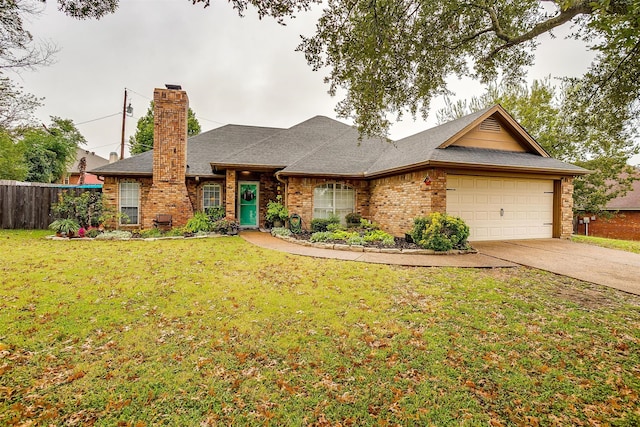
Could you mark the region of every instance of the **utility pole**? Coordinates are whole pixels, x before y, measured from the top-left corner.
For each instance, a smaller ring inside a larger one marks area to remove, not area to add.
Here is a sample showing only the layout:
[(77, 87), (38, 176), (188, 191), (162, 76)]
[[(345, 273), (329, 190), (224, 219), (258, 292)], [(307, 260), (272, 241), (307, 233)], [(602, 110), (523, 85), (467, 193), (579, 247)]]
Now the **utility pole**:
[(125, 87), (124, 94), (122, 118), (121, 145), (120, 160), (124, 159), (125, 139), (125, 128), (126, 118), (127, 114), (132, 115), (133, 113), (133, 108), (130, 102), (127, 107), (127, 91)]
[(127, 105), (127, 91), (125, 87), (124, 94), (124, 98), (122, 116), (122, 124), (121, 139), (121, 143), (120, 160), (124, 159), (125, 139), (125, 125), (127, 109), (126, 107)]

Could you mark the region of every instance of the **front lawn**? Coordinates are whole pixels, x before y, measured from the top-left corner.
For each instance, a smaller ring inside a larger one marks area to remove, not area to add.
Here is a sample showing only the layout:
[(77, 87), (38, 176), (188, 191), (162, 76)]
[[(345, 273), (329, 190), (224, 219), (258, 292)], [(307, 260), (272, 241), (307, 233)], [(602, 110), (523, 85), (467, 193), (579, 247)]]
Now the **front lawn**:
[(620, 240), (597, 237), (578, 235), (574, 235), (570, 240), (580, 243), (584, 243), (591, 244), (608, 248), (616, 249), (640, 254), (640, 241)]
[(458, 269), (394, 267), (292, 256), (251, 246), (239, 237), (149, 241), (48, 241), (42, 232), (0, 231), (0, 425), (198, 426), (229, 425), (503, 425), (602, 425), (637, 426), (640, 422), (640, 298), (532, 269)]

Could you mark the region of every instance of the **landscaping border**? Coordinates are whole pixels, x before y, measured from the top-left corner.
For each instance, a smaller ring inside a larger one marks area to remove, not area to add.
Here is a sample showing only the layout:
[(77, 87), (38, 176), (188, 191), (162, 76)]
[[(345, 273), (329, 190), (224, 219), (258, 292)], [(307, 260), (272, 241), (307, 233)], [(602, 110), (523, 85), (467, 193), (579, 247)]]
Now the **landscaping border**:
[(388, 253), (390, 254), (425, 255), (454, 255), (475, 254), (479, 253), (476, 249), (462, 250), (437, 251), (425, 249), (411, 249), (395, 248), (373, 247), (358, 245), (339, 244), (322, 242), (311, 242), (307, 240), (300, 240), (290, 236), (276, 235), (272, 235), (275, 237), (288, 242), (297, 244), (301, 246), (315, 247), (316, 248), (356, 252)]

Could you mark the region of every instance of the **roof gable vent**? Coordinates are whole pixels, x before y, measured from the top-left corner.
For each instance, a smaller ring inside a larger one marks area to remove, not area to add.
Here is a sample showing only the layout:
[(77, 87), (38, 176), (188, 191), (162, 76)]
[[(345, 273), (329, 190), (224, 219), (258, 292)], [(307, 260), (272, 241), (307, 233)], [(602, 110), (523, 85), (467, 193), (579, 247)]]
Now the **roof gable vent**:
[(501, 130), (501, 126), (497, 119), (490, 117), (480, 123), (479, 128), (479, 130), (486, 131), (496, 132), (500, 132)]

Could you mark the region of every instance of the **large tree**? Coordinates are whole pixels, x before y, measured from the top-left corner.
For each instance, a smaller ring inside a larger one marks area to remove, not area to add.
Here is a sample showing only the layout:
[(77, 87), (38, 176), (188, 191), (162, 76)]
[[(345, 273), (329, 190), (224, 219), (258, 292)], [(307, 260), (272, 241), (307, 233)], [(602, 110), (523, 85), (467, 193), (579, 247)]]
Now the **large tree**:
[(628, 165), (628, 160), (640, 150), (634, 140), (638, 135), (638, 131), (629, 125), (629, 117), (625, 116), (619, 117), (616, 109), (610, 109), (597, 116), (591, 116), (585, 112), (590, 107), (583, 103), (576, 103), (573, 94), (581, 89), (567, 81), (558, 89), (552, 85), (550, 78), (542, 81), (534, 81), (530, 88), (525, 85), (490, 84), (483, 95), (466, 100), (453, 103), (448, 101), (445, 108), (437, 112), (438, 121), (442, 123), (498, 103), (507, 109), (514, 117), (537, 141), (553, 157), (590, 169), (593, 173), (575, 179), (574, 206), (576, 212), (600, 212), (612, 198), (625, 194), (631, 187), (631, 183), (636, 177), (633, 167)]
[(51, 125), (40, 128), (28, 128), (23, 131), (19, 143), (23, 145), (24, 157), (27, 169), (26, 180), (33, 182), (44, 182), (49, 183), (57, 181), (66, 173), (68, 166), (72, 164), (76, 158), (76, 152), (79, 145), (86, 143), (85, 139), (77, 129), (71, 120), (51, 116)]
[(505, 82), (515, 82), (522, 78), (535, 58), (533, 53), (540, 36), (560, 26), (572, 26), (572, 35), (597, 52), (597, 57), (582, 80), (581, 100), (592, 105), (591, 111), (599, 111), (616, 106), (638, 112), (640, 95), (640, 0), (494, 0), (468, 1), (440, 0), (427, 1), (411, 0), (330, 0), (313, 37), (304, 38), (300, 48), (314, 69), (329, 68), (328, 83), (333, 94), (340, 88), (346, 89), (346, 97), (338, 105), (337, 110), (343, 116), (351, 116), (364, 134), (385, 134), (389, 126), (389, 114), (401, 115), (405, 111), (427, 113), (432, 97), (448, 92), (446, 80), (452, 76), (471, 76), (486, 83), (500, 76)]
[(24, 158), (24, 149), (23, 144), (15, 143), (11, 135), (0, 127), (0, 179), (14, 180), (21, 181), (25, 179), (27, 174), (27, 167)]
[[(135, 134), (130, 137), (129, 145), (131, 154), (139, 154), (153, 149), (154, 129), (154, 104), (152, 100), (146, 114), (138, 120)], [(189, 108), (188, 113), (187, 134), (189, 137), (199, 134), (201, 131), (201, 127), (191, 108)]]
[[(432, 97), (448, 93), (447, 78), (454, 76), (470, 76), (486, 83), (499, 76), (506, 81), (518, 81), (534, 61), (534, 51), (540, 36), (560, 27), (571, 27), (571, 37), (581, 40), (597, 53), (597, 57), (582, 79), (582, 88), (578, 93), (580, 101), (589, 105), (588, 113), (597, 114), (612, 107), (624, 109), (633, 117), (640, 116), (640, 0), (490, 0), (470, 1), (448, 0), (328, 0), (312, 37), (304, 37), (299, 48), (315, 70), (328, 68), (329, 92), (335, 95), (341, 87), (347, 93), (335, 108), (342, 117), (352, 117), (363, 134), (383, 135), (387, 133), (392, 118), (406, 112), (427, 114)], [(321, 0), (230, 0), (231, 5), (241, 14), (249, 7), (256, 8), (260, 17), (271, 16), (280, 21), (308, 9)], [(118, 0), (57, 0), (58, 7), (67, 14), (77, 18), (98, 18), (117, 9)], [(0, 39), (30, 45), (21, 21), (12, 20), (11, 12), (19, 11), (39, 0), (12, 0), (2, 3), (0, 25), (9, 29), (0, 31)], [(207, 6), (211, 0), (188, 0)], [(0, 47), (0, 60), (9, 51)]]
[(26, 93), (18, 86), (9, 79), (0, 76), (0, 129), (9, 129), (18, 126), (26, 125), (32, 122), (34, 110), (41, 105), (41, 100), (30, 94)]

